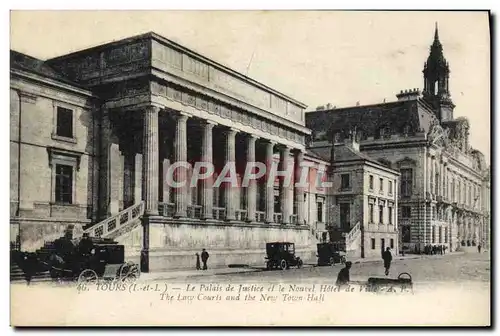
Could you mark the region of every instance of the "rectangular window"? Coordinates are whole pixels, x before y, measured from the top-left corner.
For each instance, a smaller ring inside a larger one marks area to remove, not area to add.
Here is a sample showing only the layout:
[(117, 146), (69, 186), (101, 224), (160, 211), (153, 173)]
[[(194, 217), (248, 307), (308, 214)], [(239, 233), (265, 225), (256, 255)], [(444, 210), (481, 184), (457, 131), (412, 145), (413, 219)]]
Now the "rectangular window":
[(371, 238), (371, 249), (374, 250), (375, 250), (376, 246), (376, 243), (374, 238)]
[(448, 243), (448, 229), (449, 228), (445, 227), (444, 232), (444, 243)]
[(392, 181), (388, 181), (388, 191), (389, 195), (392, 195), (393, 193), (393, 183)]
[(393, 209), (390, 205), (388, 208), (388, 223), (392, 225), (393, 223), (392, 216), (393, 218)]
[(379, 223), (382, 224), (384, 223), (383, 216), (383, 211), (384, 207), (383, 205), (379, 205)]
[(341, 189), (349, 189), (350, 187), (350, 178), (349, 174), (341, 174)]
[(374, 223), (374, 206), (373, 204), (369, 204), (369, 223)]
[(379, 181), (379, 189), (380, 193), (383, 193), (383, 178), (380, 178)]
[(390, 248), (393, 249), (394, 249), (394, 239), (390, 239)]
[(73, 167), (71, 166), (57, 164), (56, 167), (55, 199), (56, 203), (67, 204), (73, 204)]
[(341, 228), (346, 230), (350, 229), (350, 204), (348, 203), (341, 203), (340, 206), (340, 220)]
[(404, 196), (411, 196), (412, 192), (413, 171), (413, 169), (409, 168), (404, 168), (406, 169), (401, 169), (401, 195)]
[(319, 222), (323, 222), (323, 204), (322, 202), (318, 202), (317, 205), (317, 221)]
[(411, 207), (409, 206), (403, 206), (401, 207), (402, 211), (402, 218), (411, 218)]
[(73, 110), (61, 107), (57, 107), (57, 115), (56, 134), (62, 137), (73, 138)]
[(432, 243), (435, 243), (435, 226), (433, 226), (432, 225), (431, 236)]
[(438, 242), (441, 243), (442, 243), (442, 227), (439, 227), (438, 232), (438, 240), (439, 238)]
[(369, 189), (372, 190), (374, 189), (374, 179), (373, 175), (370, 175), (369, 178)]

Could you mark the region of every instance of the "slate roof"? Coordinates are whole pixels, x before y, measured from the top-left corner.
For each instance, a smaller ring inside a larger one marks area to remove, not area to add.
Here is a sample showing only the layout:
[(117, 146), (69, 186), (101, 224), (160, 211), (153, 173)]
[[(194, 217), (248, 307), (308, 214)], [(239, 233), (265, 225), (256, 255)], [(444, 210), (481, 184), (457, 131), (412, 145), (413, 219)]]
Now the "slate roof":
[(50, 67), (47, 62), (14, 50), (10, 50), (10, 67), (16, 69), (28, 71), (46, 77), (57, 80), (76, 87), (85, 88), (85, 87), (70, 80)]
[(436, 118), (431, 109), (425, 102), (420, 99), (418, 100), (405, 100), (371, 105), (357, 106), (327, 110), (307, 112), (305, 115), (307, 127), (312, 129), (315, 134), (321, 133), (329, 139), (331, 139), (335, 133), (341, 133), (343, 137), (347, 136), (349, 131), (355, 127), (358, 134), (362, 135), (362, 139), (371, 136), (378, 137), (381, 129), (385, 129), (390, 130), (391, 134), (403, 133), (406, 127), (410, 134), (415, 133), (422, 130), (426, 132), (429, 130), (432, 123)]

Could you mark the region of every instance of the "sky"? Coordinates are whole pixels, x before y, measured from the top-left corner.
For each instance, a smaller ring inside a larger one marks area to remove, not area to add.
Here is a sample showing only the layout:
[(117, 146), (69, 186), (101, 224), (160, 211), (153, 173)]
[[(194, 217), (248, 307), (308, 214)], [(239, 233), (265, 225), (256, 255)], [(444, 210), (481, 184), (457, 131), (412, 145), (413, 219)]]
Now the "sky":
[(308, 105), (308, 111), (329, 103), (338, 107), (351, 106), (358, 102), (362, 105), (396, 100), (395, 95), (402, 90), (423, 87), (422, 69), (432, 43), (436, 21), (439, 27), (439, 35), (451, 72), (449, 81), (452, 98), (456, 105), (454, 117), (468, 117), (471, 125), (470, 144), (485, 153), (486, 161), (490, 162), (490, 42), (488, 14), (484, 12), (423, 11), (419, 12), (302, 11), (11, 11), (11, 48), (38, 58), (45, 59), (131, 36), (153, 31), (267, 85)]

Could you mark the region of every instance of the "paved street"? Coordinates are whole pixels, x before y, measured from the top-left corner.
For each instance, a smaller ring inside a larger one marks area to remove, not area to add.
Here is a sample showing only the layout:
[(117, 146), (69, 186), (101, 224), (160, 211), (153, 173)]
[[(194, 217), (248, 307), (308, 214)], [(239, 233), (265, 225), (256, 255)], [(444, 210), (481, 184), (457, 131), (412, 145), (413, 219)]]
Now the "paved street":
[[(469, 254), (425, 256), (419, 259), (394, 260), (391, 268), (390, 277), (396, 277), (403, 272), (408, 272), (412, 276), (414, 283), (453, 283), (476, 282), (488, 284), (490, 275), (490, 261), (488, 253), (467, 253)], [(292, 281), (296, 282), (335, 281), (336, 277), (342, 266), (337, 264), (336, 266), (295, 268), (284, 271), (279, 270), (220, 275), (212, 275), (190, 278), (190, 282), (257, 282), (261, 281), (270, 282), (285, 282)], [(365, 281), (370, 277), (385, 277), (382, 261), (377, 261), (354, 264), (351, 269), (351, 280)]]

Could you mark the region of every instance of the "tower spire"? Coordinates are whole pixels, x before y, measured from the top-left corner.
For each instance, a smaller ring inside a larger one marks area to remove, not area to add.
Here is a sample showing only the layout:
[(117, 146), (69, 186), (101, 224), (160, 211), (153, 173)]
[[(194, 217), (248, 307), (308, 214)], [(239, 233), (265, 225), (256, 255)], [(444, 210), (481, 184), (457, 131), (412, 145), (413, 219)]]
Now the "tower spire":
[(449, 89), (449, 65), (443, 53), (443, 48), (439, 38), (438, 23), (435, 21), (435, 30), (433, 43), (430, 47), (430, 51), (423, 70), (424, 78), (424, 89), (423, 94), (425, 99), (433, 105), (440, 120), (449, 120), (453, 119), (453, 110), (454, 106), (451, 100)]

